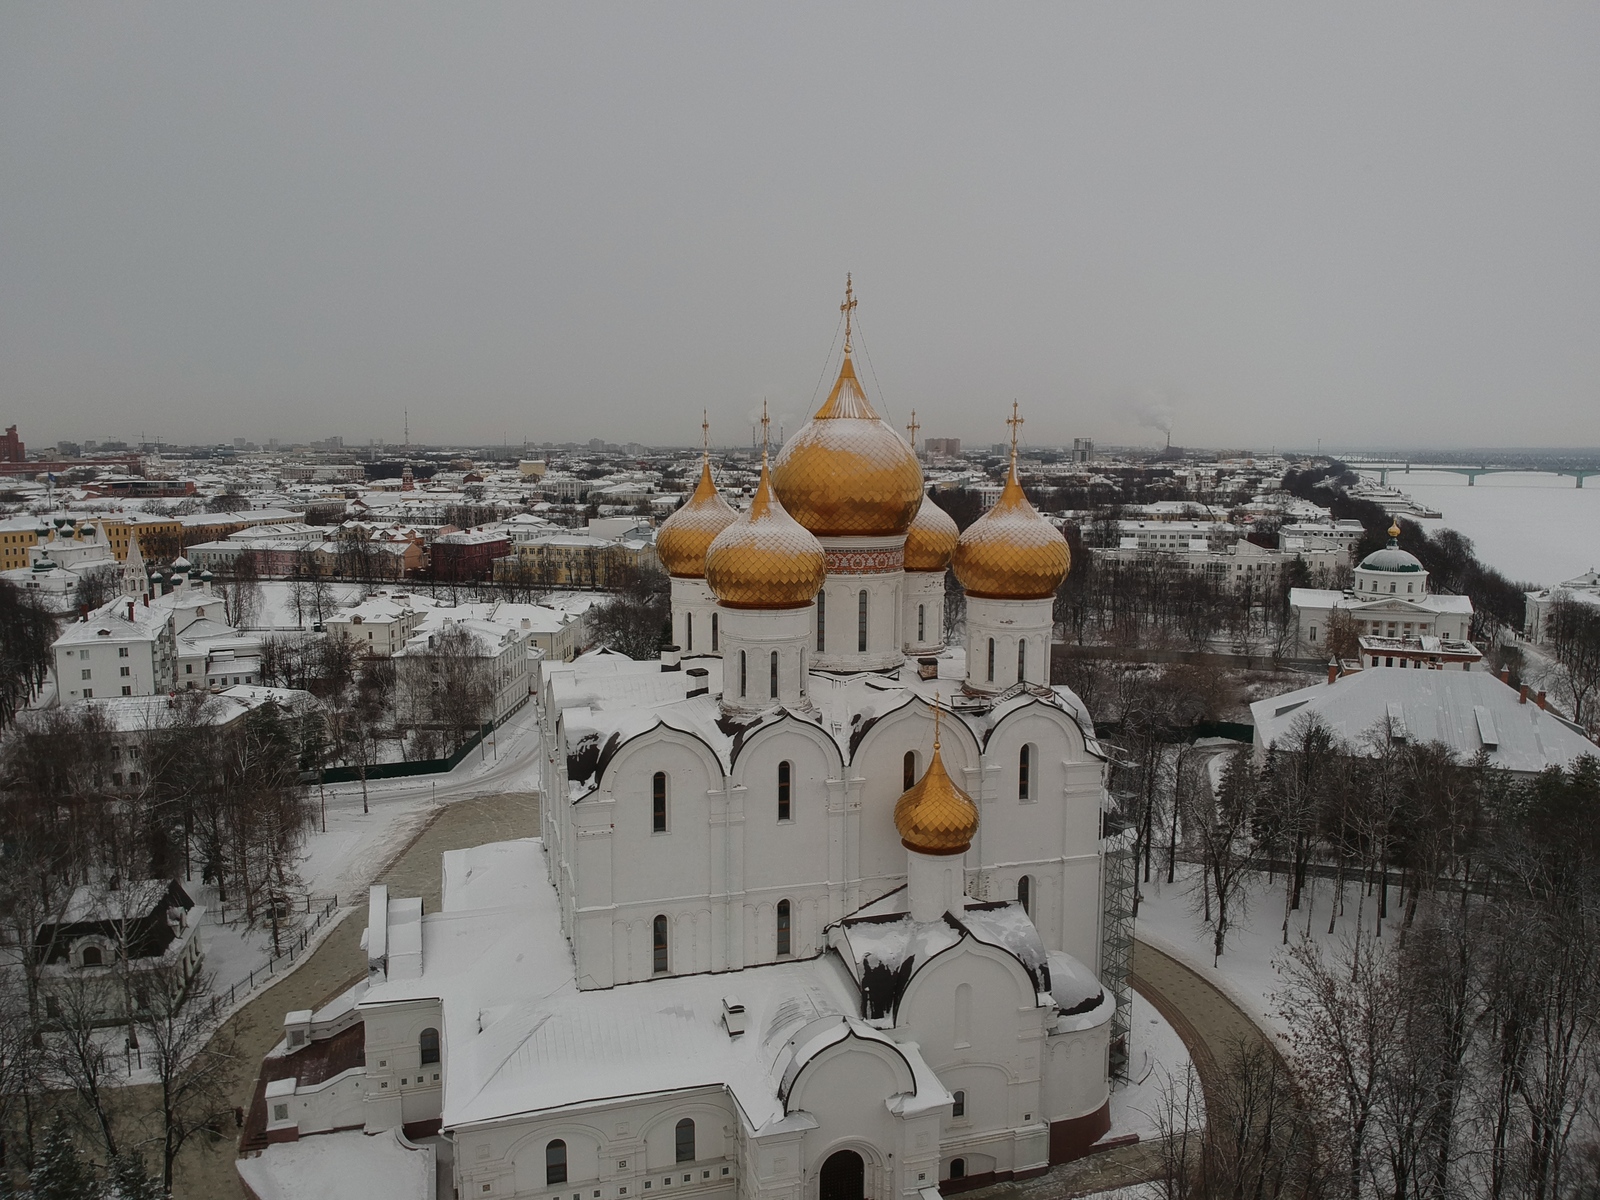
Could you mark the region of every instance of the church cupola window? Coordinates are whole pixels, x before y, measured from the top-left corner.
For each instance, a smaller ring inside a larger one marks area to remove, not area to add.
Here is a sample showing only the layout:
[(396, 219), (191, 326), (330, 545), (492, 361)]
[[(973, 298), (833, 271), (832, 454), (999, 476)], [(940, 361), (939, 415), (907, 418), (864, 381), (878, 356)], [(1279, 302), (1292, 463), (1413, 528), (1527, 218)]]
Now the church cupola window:
[(792, 764), (788, 761), (781, 761), (778, 767), (778, 818), (780, 822), (792, 820)]
[(1017, 887), (1017, 902), (1031, 917), (1031, 909), (1033, 882), (1030, 876), (1024, 875), (1019, 879)]
[(546, 1184), (551, 1185), (564, 1183), (568, 1180), (567, 1167), (567, 1147), (564, 1140), (556, 1139), (547, 1143), (545, 1155), (546, 1159)]
[(1019, 753), (1018, 796), (1019, 800), (1026, 802), (1032, 800), (1032, 764), (1034, 747), (1030, 744), (1024, 744)]
[(816, 613), (817, 629), (816, 648), (819, 654), (825, 651), (826, 609), (826, 591), (819, 591), (816, 600)]
[(692, 1119), (684, 1118), (678, 1122), (675, 1128), (675, 1158), (677, 1163), (692, 1162), (696, 1160), (695, 1132), (695, 1124)]
[(776, 952), (779, 957), (791, 955), (791, 904), (789, 900), (785, 899), (778, 902), (776, 914)]
[(741, 699), (747, 695), (747, 652), (742, 649), (739, 653), (739, 692)]
[(1017, 654), (1017, 682), (1025, 682), (1026, 676), (1027, 643), (1025, 638), (1018, 641)]
[(719, 648), (719, 625), (718, 614), (714, 613), (711, 616), (711, 651), (716, 652)]
[(685, 613), (685, 647), (688, 652), (692, 652), (694, 648), (693, 613)]
[(926, 606), (919, 603), (917, 613), (917, 638), (919, 643), (926, 641)]
[(777, 650), (772, 650), (770, 654), (769, 663), (769, 697), (775, 700), (778, 696), (779, 654)]
[(995, 639), (989, 638), (987, 644), (987, 682), (993, 682), (995, 678), (996, 643)]
[(863, 588), (858, 595), (858, 652), (866, 652), (868, 645), (868, 592)]
[(653, 777), (652, 786), (652, 832), (663, 833), (667, 831), (667, 775), (663, 772), (656, 772)]
[(916, 751), (908, 750), (905, 754), (903, 760), (903, 782), (902, 791), (909, 791), (915, 784), (918, 777)]
[(668, 918), (664, 915), (658, 915), (654, 918), (652, 931), (653, 947), (652, 969), (654, 974), (666, 974), (669, 969), (668, 944)]

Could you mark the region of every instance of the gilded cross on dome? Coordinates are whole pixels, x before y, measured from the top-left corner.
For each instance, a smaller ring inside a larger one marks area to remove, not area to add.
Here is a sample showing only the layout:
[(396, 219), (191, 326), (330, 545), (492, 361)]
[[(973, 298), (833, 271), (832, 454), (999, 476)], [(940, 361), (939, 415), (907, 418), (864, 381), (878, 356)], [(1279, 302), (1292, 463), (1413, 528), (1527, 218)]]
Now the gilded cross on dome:
[(912, 409), (910, 415), (911, 419), (907, 428), (910, 435), (910, 441), (913, 449), (915, 449), (916, 439), (916, 435), (922, 426), (916, 421), (916, 410)]
[(851, 352), (851, 335), (852, 313), (858, 302), (853, 298), (853, 286), (851, 273), (847, 273), (846, 301), (840, 305), (840, 309), (845, 318), (845, 329), (844, 352), (847, 357)]
[(765, 459), (768, 450), (770, 431), (770, 418), (768, 412), (768, 402), (764, 397), (763, 404), (763, 412), (761, 420), (762, 430), (763, 455)]
[(1011, 428), (1011, 454), (1014, 465), (1016, 459), (1018, 436), (1021, 425), (1025, 423), (1025, 419), (1021, 418), (1018, 411), (1018, 403), (1013, 401), (1013, 415), (1005, 421)]
[(703, 409), (702, 432), (703, 430), (703, 461), (708, 461), (709, 455), (709, 430), (708, 409)]

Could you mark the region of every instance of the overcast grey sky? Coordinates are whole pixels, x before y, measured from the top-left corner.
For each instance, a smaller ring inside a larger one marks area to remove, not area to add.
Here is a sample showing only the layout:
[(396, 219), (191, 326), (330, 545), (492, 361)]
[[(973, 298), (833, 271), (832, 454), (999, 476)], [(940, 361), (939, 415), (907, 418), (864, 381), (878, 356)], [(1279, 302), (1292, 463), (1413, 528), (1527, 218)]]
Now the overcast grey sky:
[(998, 442), (1011, 399), (1023, 402), (1031, 441), (1157, 442), (1164, 413), (1177, 443), (1264, 448), (1273, 444), (1599, 445), (1600, 417), (1600, 5), (1444, 3), (976, 5), (16, 3), (0, 6), (0, 417), (40, 447), (60, 438), (398, 437), (408, 407), (413, 440), (696, 440), (703, 405), (721, 441), (748, 441), (748, 413), (765, 395), (792, 428), (812, 400), (834, 336), (845, 271), (855, 272), (869, 394), (899, 426), (915, 406), (924, 433)]

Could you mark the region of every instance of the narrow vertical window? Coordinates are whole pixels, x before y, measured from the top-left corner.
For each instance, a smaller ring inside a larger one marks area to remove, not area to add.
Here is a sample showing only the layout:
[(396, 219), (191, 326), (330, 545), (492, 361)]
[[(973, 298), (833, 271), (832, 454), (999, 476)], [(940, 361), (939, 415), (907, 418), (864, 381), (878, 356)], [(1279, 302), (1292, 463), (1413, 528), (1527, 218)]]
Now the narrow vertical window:
[(866, 652), (868, 643), (868, 592), (864, 589), (858, 593), (858, 651)]
[(1019, 639), (1018, 643), (1017, 660), (1017, 682), (1023, 682), (1026, 678), (1026, 639)]
[(667, 828), (667, 778), (665, 772), (656, 772), (653, 777), (652, 786), (652, 810), (653, 832), (665, 832)]
[(789, 821), (792, 816), (792, 764), (788, 761), (781, 761), (778, 768), (778, 821)]
[(909, 791), (916, 783), (917, 773), (916, 752), (907, 750), (903, 759), (903, 791)]
[(925, 642), (926, 638), (926, 605), (918, 604), (917, 631), (917, 639), (919, 644)]
[(711, 651), (716, 652), (719, 648), (719, 625), (718, 614), (714, 613), (711, 616)]
[(825, 589), (818, 592), (816, 603), (817, 634), (816, 645), (817, 652), (821, 653), (825, 651), (826, 597)]
[(430, 1027), (422, 1031), (419, 1037), (419, 1054), (420, 1066), (440, 1063), (440, 1037), (438, 1029)]
[(958, 1118), (965, 1116), (965, 1095), (964, 1090), (957, 1090), (952, 1093), (952, 1117)]
[(686, 1118), (679, 1121), (675, 1128), (675, 1160), (680, 1163), (692, 1162), (696, 1159), (695, 1136), (695, 1122), (691, 1119)]
[(669, 968), (668, 949), (668, 918), (664, 915), (657, 915), (653, 922), (653, 972), (659, 974), (667, 972)]
[(775, 700), (778, 696), (779, 654), (776, 649), (770, 652), (769, 669), (769, 696)]
[(1032, 881), (1030, 876), (1024, 875), (1018, 881), (1017, 899), (1020, 906), (1031, 916)]
[(780, 901), (777, 906), (776, 927), (776, 952), (779, 957), (791, 954), (791, 905), (789, 900), (785, 899)]
[(1024, 744), (1020, 750), (1019, 759), (1018, 792), (1019, 800), (1028, 801), (1031, 797), (1031, 768), (1032, 748), (1031, 744)]
[(567, 1146), (563, 1139), (555, 1139), (546, 1144), (546, 1184), (549, 1185), (565, 1183), (568, 1179), (567, 1168)]
[(739, 655), (739, 693), (742, 699), (747, 693), (747, 654), (745, 650), (740, 650)]
[(693, 652), (693, 612), (685, 613), (685, 649), (689, 652)]
[(992, 638), (988, 640), (987, 651), (987, 681), (993, 682), (995, 677), (995, 640)]

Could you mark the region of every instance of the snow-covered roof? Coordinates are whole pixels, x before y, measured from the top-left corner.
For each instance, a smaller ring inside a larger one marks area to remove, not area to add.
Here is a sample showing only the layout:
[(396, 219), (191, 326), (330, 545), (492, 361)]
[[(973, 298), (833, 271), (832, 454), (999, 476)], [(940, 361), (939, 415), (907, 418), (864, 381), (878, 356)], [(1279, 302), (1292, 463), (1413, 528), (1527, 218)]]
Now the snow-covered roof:
[(270, 1145), (258, 1155), (237, 1160), (236, 1165), (242, 1180), (259, 1200), (431, 1200), (435, 1193), (435, 1152), (432, 1146), (418, 1146), (405, 1139), (398, 1129), (372, 1137), (358, 1129), (305, 1137), (295, 1141)]
[(1585, 754), (1600, 756), (1600, 749), (1555, 713), (1521, 700), (1520, 693), (1486, 671), (1377, 669), (1344, 675), (1331, 684), (1319, 684), (1251, 704), (1258, 746), (1271, 746), (1307, 714), (1316, 714), (1338, 735), (1356, 746), (1376, 727), (1391, 728), (1410, 742), (1441, 742), (1466, 760), (1485, 750), (1491, 766), (1531, 774), (1553, 766), (1566, 766)]
[[(845, 1036), (894, 1044), (857, 1016), (856, 987), (835, 955), (752, 968), (732, 974), (680, 976), (580, 992), (569, 944), (562, 934), (558, 898), (547, 878), (540, 839), (523, 839), (446, 853), (441, 911), (421, 917), (421, 970), (413, 978), (378, 980), (360, 1000), (362, 1008), (421, 998), (438, 998), (443, 1005), (445, 1049), (450, 1066), (445, 1079), (443, 1122), (451, 1127), (608, 1098), (701, 1088), (727, 1088), (754, 1131), (783, 1120), (787, 1086), (809, 1058)], [(892, 1047), (911, 1065), (921, 1103), (947, 1103), (949, 1098), (911, 1047)], [(733, 992), (744, 1006), (748, 1033), (732, 1037), (723, 1022), (724, 998)]]

